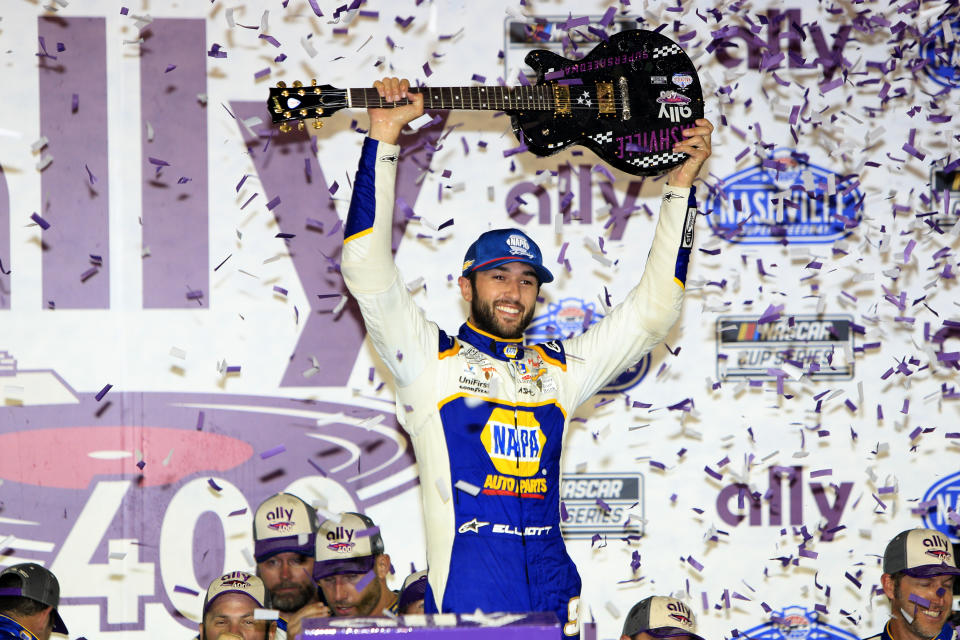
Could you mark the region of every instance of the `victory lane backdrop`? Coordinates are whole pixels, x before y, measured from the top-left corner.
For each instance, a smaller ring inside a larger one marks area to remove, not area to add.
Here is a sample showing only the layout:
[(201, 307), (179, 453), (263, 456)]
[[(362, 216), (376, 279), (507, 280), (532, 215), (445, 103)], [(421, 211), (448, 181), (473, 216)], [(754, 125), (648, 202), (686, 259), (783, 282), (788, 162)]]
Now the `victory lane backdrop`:
[[(75, 637), (193, 637), (206, 583), (224, 570), (252, 569), (251, 511), (269, 494), (289, 489), (328, 513), (363, 510), (380, 526), (400, 582), (412, 566), (425, 567), (416, 464), (394, 417), (393, 386), (364, 339), (362, 323), (337, 271), (342, 230), (366, 118), (360, 111), (338, 113), (321, 128), (282, 134), (269, 124), (266, 95), (278, 80), (361, 88), (388, 74), (438, 87), (529, 83), (526, 52), (540, 47), (574, 60), (620, 29), (659, 28), (691, 57), (714, 125), (714, 153), (697, 188), (700, 214), (683, 316), (664, 344), (580, 409), (566, 440), (562, 493), (568, 547), (584, 579), (581, 622), (596, 621), (599, 638), (617, 637), (629, 606), (649, 594), (675, 594), (692, 607), (705, 637), (862, 637), (877, 632), (889, 613), (879, 587), (879, 557), (889, 537), (911, 526), (932, 526), (956, 543), (959, 326), (957, 267), (959, 32), (956, 3), (833, 4), (604, 2), (600, 1), (341, 3), (91, 2), (12, 2), (0, 14), (5, 94), (0, 106), (0, 550), (3, 565), (35, 560), (61, 579), (64, 618)], [(529, 337), (536, 342), (578, 333), (603, 317), (638, 279), (653, 231), (661, 181), (611, 170), (589, 151), (573, 148), (543, 159), (524, 152), (506, 117), (493, 113), (437, 112), (431, 124), (402, 137), (394, 243), (399, 268), (426, 314), (449, 332), (467, 315), (454, 283), (466, 246), (485, 229), (518, 225), (537, 239), (558, 281), (545, 287)], [(671, 127), (665, 92), (681, 95), (690, 78), (652, 76), (649, 111), (666, 116), (650, 129)]]

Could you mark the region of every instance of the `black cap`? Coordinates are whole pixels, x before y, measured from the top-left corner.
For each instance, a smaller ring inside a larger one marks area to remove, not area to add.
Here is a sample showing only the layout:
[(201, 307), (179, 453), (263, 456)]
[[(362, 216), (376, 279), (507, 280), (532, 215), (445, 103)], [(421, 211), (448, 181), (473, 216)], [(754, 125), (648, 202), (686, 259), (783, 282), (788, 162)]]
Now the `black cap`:
[(52, 608), (51, 616), (53, 624), (53, 631), (62, 634), (69, 634), (67, 629), (57, 610), (59, 603), (60, 590), (58, 581), (54, 574), (45, 568), (35, 563), (24, 563), (11, 566), (0, 572), (0, 580), (9, 575), (15, 576), (20, 585), (0, 588), (0, 596), (26, 597)]

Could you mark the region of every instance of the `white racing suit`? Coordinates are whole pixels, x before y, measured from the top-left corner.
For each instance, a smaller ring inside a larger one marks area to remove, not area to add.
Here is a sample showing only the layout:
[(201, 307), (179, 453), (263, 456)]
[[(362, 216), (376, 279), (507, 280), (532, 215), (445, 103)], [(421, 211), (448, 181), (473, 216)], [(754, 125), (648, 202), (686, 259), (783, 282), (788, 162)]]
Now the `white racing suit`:
[(688, 208), (689, 189), (666, 186), (653, 244), (640, 282), (616, 309), (580, 336), (525, 347), (520, 340), (502, 340), (464, 323), (456, 337), (447, 334), (425, 318), (407, 290), (391, 256), (395, 179), (399, 147), (367, 138), (364, 143), (346, 226), (341, 265), (345, 282), (359, 304), (371, 342), (396, 380), (398, 419), (411, 438), (419, 468), (424, 510), (429, 576), (426, 610), (458, 613), (552, 611), (558, 615), (565, 635), (578, 636), (579, 575), (565, 548), (559, 527), (560, 458), (564, 431), (576, 408), (617, 374), (634, 364), (663, 339), (679, 316), (696, 211)]

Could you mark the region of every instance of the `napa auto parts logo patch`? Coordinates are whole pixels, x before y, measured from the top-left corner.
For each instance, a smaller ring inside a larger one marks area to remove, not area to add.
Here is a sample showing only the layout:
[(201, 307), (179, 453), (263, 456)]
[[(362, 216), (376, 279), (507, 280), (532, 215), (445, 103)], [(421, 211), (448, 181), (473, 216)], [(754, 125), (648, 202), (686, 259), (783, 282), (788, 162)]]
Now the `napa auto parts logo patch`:
[(625, 472), (624, 473), (564, 473), (561, 482), (561, 531), (565, 539), (590, 539), (597, 534), (620, 538), (643, 535), (643, 490), (644, 480), (642, 474)]
[(960, 217), (960, 161), (955, 161), (939, 168), (935, 165), (931, 170), (931, 194), (932, 202), (939, 203), (937, 210), (932, 217), (933, 224), (942, 230), (957, 224)]
[(57, 575), (61, 590), (61, 612), (70, 625), (98, 629), (97, 637), (122, 637), (132, 631), (149, 629), (158, 637), (174, 637), (196, 627), (208, 583), (231, 570), (253, 570), (252, 518), (259, 501), (285, 491), (312, 500), (324, 495), (331, 509), (362, 512), (417, 485), (410, 442), (397, 424), (392, 410), (382, 411), (338, 403), (226, 394), (111, 391), (105, 395), (77, 392), (56, 371), (21, 369), (12, 355), (0, 349), (0, 387), (8, 401), (0, 409), (0, 473), (6, 498), (0, 532), (5, 558), (42, 563)]
[(773, 322), (764, 322), (756, 316), (730, 316), (717, 318), (717, 375), (722, 380), (750, 379), (755, 380), (775, 380), (785, 375), (782, 366), (789, 365), (797, 370), (802, 369), (810, 378), (831, 378), (848, 379), (854, 376), (852, 317), (842, 315), (820, 315), (783, 317)]
[(942, 86), (951, 89), (960, 88), (960, 12), (953, 11), (953, 14), (939, 21), (925, 33), (921, 43), (920, 55), (924, 62), (924, 71), (933, 81)]
[[(547, 312), (534, 318), (525, 333), (526, 338), (532, 343), (566, 339), (580, 335), (589, 327), (604, 317), (596, 311), (596, 304), (576, 297), (569, 297), (547, 305)], [(617, 394), (632, 388), (641, 382), (649, 371), (651, 357), (648, 353), (637, 363), (627, 369), (616, 377), (598, 392), (602, 394)]]
[(922, 518), (924, 526), (939, 531), (950, 539), (955, 541), (960, 540), (960, 524), (950, 519), (951, 512), (955, 515), (960, 505), (960, 471), (935, 482), (924, 494), (922, 502), (928, 506)]
[(727, 176), (710, 201), (711, 215), (706, 217), (714, 233), (733, 243), (746, 244), (775, 244), (786, 240), (793, 244), (816, 244), (829, 243), (849, 235), (862, 219), (863, 198), (856, 175), (842, 176), (827, 169), (811, 164), (805, 155), (790, 150), (780, 150), (760, 164)]
[[(859, 640), (858, 636), (844, 630), (821, 621), (818, 612), (799, 606), (788, 606), (780, 610), (776, 610), (772, 613), (769, 621), (745, 631), (740, 631), (740, 634), (755, 640)], [(850, 618), (851, 622), (857, 622)]]

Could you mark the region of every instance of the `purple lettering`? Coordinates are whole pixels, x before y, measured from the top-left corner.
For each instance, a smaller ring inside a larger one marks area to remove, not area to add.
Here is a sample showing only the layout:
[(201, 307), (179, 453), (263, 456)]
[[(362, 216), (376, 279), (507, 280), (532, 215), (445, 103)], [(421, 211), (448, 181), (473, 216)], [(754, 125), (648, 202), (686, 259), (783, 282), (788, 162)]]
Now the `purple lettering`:
[[(142, 223), (143, 245), (150, 248), (150, 256), (143, 260), (143, 308), (184, 308), (209, 307), (209, 285), (207, 109), (198, 99), (198, 94), (206, 94), (206, 66), (196, 61), (206, 59), (205, 20), (163, 18), (152, 21), (149, 45), (142, 48), (140, 62), (141, 112), (143, 121), (151, 122), (158, 134), (148, 142), (146, 129), (142, 129), (143, 168), (142, 201), (143, 212)], [(202, 290), (205, 295), (198, 299), (187, 299), (187, 290)], [(170, 164), (160, 167), (148, 162), (149, 156)], [(165, 70), (174, 64), (176, 69), (168, 74)], [(189, 182), (178, 184), (180, 177), (188, 178)]]
[(508, 215), (522, 225), (527, 224), (533, 215), (517, 211), (525, 201), (521, 203), (521, 197), (528, 194), (536, 196), (538, 200), (538, 220), (540, 224), (549, 224), (551, 221), (550, 217), (551, 209), (549, 196), (541, 186), (531, 182), (523, 182), (514, 186), (507, 195), (505, 204)]
[[(41, 189), (44, 196), (39, 214), (51, 222), (51, 227), (42, 232), (42, 304), (53, 301), (58, 308), (99, 309), (109, 308), (109, 270), (106, 266), (81, 282), (81, 275), (92, 268), (90, 253), (109, 259), (109, 201), (107, 147), (107, 114), (106, 37), (105, 18), (57, 17), (38, 18), (38, 35), (47, 42), (64, 42), (67, 51), (83, 52), (82, 56), (60, 55), (57, 60), (39, 58), (40, 132), (49, 139), (49, 147), (56, 160), (41, 173)], [(74, 113), (71, 103), (75, 93), (78, 97), (78, 107)], [(96, 183), (89, 179), (86, 167), (96, 176)]]
[[(306, 132), (291, 132), (273, 140), (264, 154), (258, 147), (250, 152), (267, 201), (282, 194), (282, 203), (274, 211), (281, 232), (298, 235), (291, 242), (291, 257), (296, 271), (311, 302), (315, 302), (317, 293), (346, 292), (332, 258), (339, 255), (343, 233), (328, 234), (338, 221), (323, 173), (319, 168), (314, 169), (311, 179), (292, 180), (293, 175), (303, 176), (303, 158), (313, 155)], [(312, 307), (300, 315), (308, 319), (281, 382), (281, 386), (318, 386), (343, 385), (347, 380), (365, 335), (357, 305), (351, 298), (342, 314), (335, 316)], [(427, 137), (434, 141), (443, 128), (449, 111), (429, 112), (442, 118), (440, 123), (403, 138), (404, 148), (411, 151), (401, 156), (398, 164), (396, 196), (411, 205), (416, 202), (420, 189), (416, 180), (423, 167), (428, 167), (433, 153), (433, 143), (427, 143)], [(256, 115), (268, 123), (270, 115), (263, 102), (231, 102), (231, 110), (241, 121)], [(398, 208), (395, 213), (392, 243), (394, 251), (402, 237), (407, 218)], [(309, 356), (317, 356), (323, 363), (319, 374), (304, 379), (302, 372), (310, 366)], [(326, 233), (306, 230), (308, 216), (323, 221)]]
[(10, 210), (9, 193), (5, 176), (2, 166), (0, 166), (0, 309), (10, 309), (11, 282), (9, 274), (11, 270), (10, 261)]
[[(580, 219), (581, 224), (590, 224), (592, 220), (592, 198), (591, 165), (579, 165), (579, 188), (578, 209), (576, 217)], [(558, 182), (561, 188), (566, 186), (565, 190), (559, 193), (564, 223), (569, 223), (573, 214), (570, 205), (573, 198), (567, 194), (572, 194), (571, 173), (569, 164), (563, 164), (558, 171)]]
[(643, 180), (634, 180), (629, 182), (622, 202), (618, 203), (612, 184), (606, 181), (600, 181), (600, 187), (601, 193), (604, 199), (611, 207), (609, 220), (605, 223), (604, 228), (611, 227), (610, 234), (610, 240), (620, 240), (623, 236), (625, 228), (630, 216), (637, 208), (635, 203), (643, 184)]
[(832, 540), (833, 534), (829, 531), (838, 525), (853, 487), (853, 482), (843, 482), (836, 486), (836, 497), (831, 507), (824, 487), (819, 483), (810, 482), (809, 485), (821, 515), (826, 519), (825, 531), (820, 538), (825, 541)]
[[(619, 148), (617, 155), (620, 159), (624, 158), (624, 136), (618, 136)], [(0, 251), (2, 251), (2, 245), (0, 245)]]

